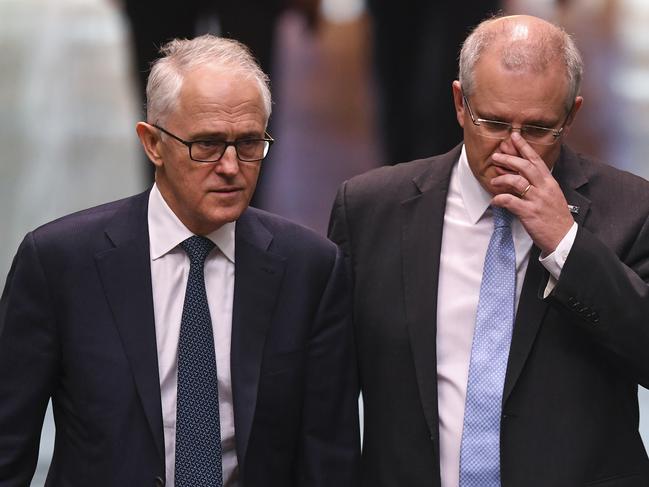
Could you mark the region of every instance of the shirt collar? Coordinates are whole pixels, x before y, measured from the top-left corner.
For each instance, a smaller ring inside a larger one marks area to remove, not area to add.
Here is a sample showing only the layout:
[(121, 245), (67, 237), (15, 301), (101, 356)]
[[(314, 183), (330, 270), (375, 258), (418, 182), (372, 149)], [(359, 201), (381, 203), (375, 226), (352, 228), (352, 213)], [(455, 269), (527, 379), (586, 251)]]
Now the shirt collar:
[[(148, 218), (151, 260), (155, 260), (165, 255), (175, 248), (186, 239), (194, 235), (178, 218), (165, 201), (156, 184), (154, 184), (149, 195)], [(235, 228), (236, 222), (229, 222), (205, 236), (213, 242), (225, 256), (229, 260), (234, 263), (235, 257)]]
[(491, 194), (483, 188), (472, 172), (468, 162), (465, 146), (463, 144), (458, 163), (458, 173), (460, 189), (463, 201), (470, 220), (474, 224), (478, 222), (490, 205), (492, 198)]

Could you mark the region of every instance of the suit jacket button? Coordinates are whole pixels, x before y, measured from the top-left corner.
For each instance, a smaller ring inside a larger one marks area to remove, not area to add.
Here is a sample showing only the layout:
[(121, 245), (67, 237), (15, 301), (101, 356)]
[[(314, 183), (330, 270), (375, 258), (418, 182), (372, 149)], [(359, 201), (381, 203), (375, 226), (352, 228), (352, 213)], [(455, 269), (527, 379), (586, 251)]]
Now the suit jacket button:
[(155, 478), (155, 481), (154, 486), (157, 487), (164, 487), (165, 483), (163, 479), (159, 476)]

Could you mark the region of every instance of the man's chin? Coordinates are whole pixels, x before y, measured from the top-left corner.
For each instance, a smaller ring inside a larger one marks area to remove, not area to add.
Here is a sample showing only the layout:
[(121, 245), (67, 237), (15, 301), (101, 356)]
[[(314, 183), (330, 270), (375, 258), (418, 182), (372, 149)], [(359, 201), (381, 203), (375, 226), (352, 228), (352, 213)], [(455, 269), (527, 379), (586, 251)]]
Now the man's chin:
[(497, 194), (501, 192), (499, 189), (494, 186), (491, 182), (492, 177), (496, 176), (492, 176), (490, 177), (486, 177), (480, 181), (482, 188), (488, 192), (491, 196), (495, 196)]
[(485, 188), (489, 194), (493, 197), (494, 197), (501, 194), (511, 194), (515, 196), (519, 196), (518, 195), (511, 191), (503, 188), (497, 187), (491, 184), (487, 184)]

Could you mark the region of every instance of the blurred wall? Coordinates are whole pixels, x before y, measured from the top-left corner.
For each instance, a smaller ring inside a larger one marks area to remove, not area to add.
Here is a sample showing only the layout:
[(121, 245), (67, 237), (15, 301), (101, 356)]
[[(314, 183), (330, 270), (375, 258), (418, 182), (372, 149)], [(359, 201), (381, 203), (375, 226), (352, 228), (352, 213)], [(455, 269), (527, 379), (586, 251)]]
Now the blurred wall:
[(0, 234), (0, 283), (3, 287), (10, 262), (23, 235), (36, 226), (69, 212), (131, 194), (144, 188), (137, 165), (141, 163), (134, 128), (137, 110), (131, 77), (125, 25), (117, 11), (103, 0), (0, 0), (0, 211), (2, 226)]

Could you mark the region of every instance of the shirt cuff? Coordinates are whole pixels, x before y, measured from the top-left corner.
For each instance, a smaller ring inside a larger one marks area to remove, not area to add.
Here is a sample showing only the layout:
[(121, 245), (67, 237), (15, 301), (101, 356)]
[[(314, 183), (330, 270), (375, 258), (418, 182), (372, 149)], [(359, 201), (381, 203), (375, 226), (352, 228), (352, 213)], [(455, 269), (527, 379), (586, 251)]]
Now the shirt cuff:
[(539, 257), (539, 261), (546, 269), (550, 274), (548, 281), (543, 294), (544, 300), (552, 292), (558, 281), (562, 270), (575, 240), (578, 227), (577, 223), (575, 221), (571, 228), (560, 242), (554, 251), (543, 258)]

